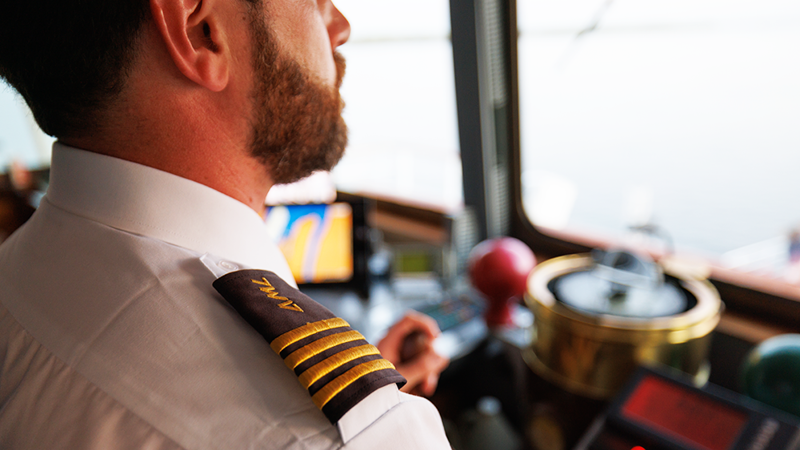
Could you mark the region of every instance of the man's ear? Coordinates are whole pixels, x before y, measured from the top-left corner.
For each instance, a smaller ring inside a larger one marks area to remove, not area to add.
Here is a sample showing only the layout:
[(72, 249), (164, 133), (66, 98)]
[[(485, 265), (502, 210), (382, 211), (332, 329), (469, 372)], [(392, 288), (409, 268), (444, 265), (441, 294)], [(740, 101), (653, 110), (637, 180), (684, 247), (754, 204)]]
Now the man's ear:
[(222, 22), (214, 7), (218, 0), (150, 0), (151, 11), (156, 25), (173, 61), (182, 74), (194, 82), (216, 93), (222, 90), (228, 85), (230, 57), (229, 46), (224, 40), (225, 34), (220, 29)]

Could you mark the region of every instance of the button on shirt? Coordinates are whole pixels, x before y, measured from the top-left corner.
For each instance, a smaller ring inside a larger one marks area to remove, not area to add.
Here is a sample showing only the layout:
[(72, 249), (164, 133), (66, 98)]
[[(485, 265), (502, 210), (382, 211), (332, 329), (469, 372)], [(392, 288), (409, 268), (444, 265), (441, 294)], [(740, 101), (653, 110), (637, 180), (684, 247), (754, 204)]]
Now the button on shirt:
[(325, 449), (412, 448), (449, 448), (436, 410), (428, 401), (401, 393), (389, 385), (366, 399), (364, 407), (342, 419), (350, 424), (345, 428), (331, 425), (268, 344), (212, 289), (215, 277), (199, 260), (206, 252), (246, 266), (271, 271), (293, 284), (288, 265), (277, 247), (269, 241), (261, 217), (247, 206), (206, 186), (145, 166), (56, 144), (53, 151), (50, 187), (34, 217), (0, 247), (0, 448), (130, 449)]

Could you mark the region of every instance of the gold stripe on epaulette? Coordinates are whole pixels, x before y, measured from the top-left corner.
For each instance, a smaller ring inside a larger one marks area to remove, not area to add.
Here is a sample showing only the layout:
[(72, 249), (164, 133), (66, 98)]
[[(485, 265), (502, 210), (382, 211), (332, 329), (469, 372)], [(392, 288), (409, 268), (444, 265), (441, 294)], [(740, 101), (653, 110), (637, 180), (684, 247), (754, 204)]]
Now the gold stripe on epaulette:
[(372, 345), (368, 344), (348, 349), (336, 354), (309, 368), (304, 373), (300, 375), (299, 379), (302, 385), (307, 389), (320, 379), (337, 368), (350, 362), (366, 356), (379, 355), (380, 353), (378, 349)]
[(338, 345), (359, 340), (365, 339), (358, 331), (348, 331), (327, 336), (319, 339), (311, 343), (296, 350), (286, 357), (284, 361), (287, 367), (293, 370), (304, 361), (325, 351)]
[(340, 392), (360, 378), (368, 374), (382, 370), (391, 369), (396, 369), (390, 362), (384, 359), (376, 359), (356, 366), (333, 380), (311, 397), (318, 409), (321, 409)]
[(273, 340), (270, 346), (277, 353), (279, 353), (292, 344), (319, 332), (331, 329), (349, 327), (349, 324), (341, 318), (333, 318), (307, 324), (291, 331), (285, 333)]

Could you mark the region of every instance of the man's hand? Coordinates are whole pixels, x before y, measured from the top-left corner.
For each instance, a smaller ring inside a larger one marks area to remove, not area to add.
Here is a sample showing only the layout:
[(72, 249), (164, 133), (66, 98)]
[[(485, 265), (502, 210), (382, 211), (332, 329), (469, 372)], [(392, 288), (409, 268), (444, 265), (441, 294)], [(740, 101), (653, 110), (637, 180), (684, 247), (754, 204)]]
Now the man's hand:
[(399, 321), (389, 329), (386, 335), (377, 345), (383, 357), (395, 365), (397, 370), (409, 381), (401, 390), (411, 393), (417, 393), (427, 396), (432, 395), (436, 388), (441, 371), (447, 367), (449, 360), (435, 352), (433, 348), (433, 341), (440, 333), (437, 323), (431, 317), (415, 312), (409, 312)]

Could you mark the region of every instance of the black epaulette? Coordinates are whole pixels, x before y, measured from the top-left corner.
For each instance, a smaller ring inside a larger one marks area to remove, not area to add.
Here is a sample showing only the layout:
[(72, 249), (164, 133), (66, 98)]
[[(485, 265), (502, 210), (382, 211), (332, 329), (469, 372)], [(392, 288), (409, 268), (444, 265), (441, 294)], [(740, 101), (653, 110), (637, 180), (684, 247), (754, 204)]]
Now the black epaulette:
[(287, 367), (293, 371), (316, 405), (332, 423), (336, 423), (345, 413), (377, 389), (393, 383), (403, 386), (406, 381), (389, 361), (382, 358), (377, 348), (369, 344), (360, 333), (352, 329), (347, 322), (333, 315), (329, 310), (286, 283), (272, 272), (259, 270), (243, 270), (225, 274), (213, 283), (214, 288), (238, 311), (240, 315), (268, 341), (272, 349), (283, 358)]

